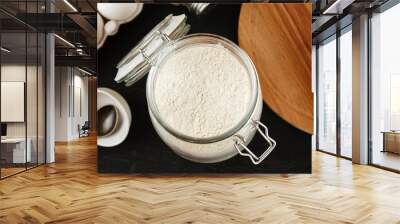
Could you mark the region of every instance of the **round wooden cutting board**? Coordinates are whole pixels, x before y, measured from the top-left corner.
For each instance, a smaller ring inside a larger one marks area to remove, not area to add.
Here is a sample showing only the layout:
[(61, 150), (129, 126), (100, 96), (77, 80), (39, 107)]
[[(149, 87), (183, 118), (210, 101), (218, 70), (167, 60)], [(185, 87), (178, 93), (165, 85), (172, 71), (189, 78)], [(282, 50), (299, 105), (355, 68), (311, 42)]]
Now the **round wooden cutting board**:
[(282, 118), (297, 128), (311, 134), (313, 133), (313, 97), (311, 85), (311, 4), (254, 4), (243, 4), (241, 8), (238, 36), (239, 38), (239, 45), (249, 54), (256, 66), (259, 76), (264, 100), (270, 108)]

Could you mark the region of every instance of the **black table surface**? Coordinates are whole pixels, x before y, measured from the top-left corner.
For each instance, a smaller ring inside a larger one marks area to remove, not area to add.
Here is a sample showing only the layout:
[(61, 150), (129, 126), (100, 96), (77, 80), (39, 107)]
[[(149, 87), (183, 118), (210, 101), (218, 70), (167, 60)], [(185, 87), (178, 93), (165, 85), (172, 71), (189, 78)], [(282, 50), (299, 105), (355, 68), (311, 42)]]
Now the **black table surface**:
[[(119, 145), (111, 148), (98, 147), (98, 171), (102, 173), (200, 173), (311, 173), (311, 136), (287, 123), (278, 116), (264, 103), (261, 121), (269, 127), (269, 134), (276, 140), (277, 145), (273, 152), (261, 164), (254, 166), (249, 159), (238, 155), (226, 161), (210, 164), (195, 163), (182, 158), (175, 154), (161, 139), (155, 131), (149, 117), (145, 91), (146, 77), (128, 88), (113, 81), (117, 71), (115, 67), (119, 60), (133, 47), (160, 21), (170, 14), (178, 15), (184, 13), (189, 17), (187, 21), (191, 26), (190, 33), (211, 33), (223, 36), (237, 43), (237, 34), (240, 5), (218, 5), (205, 15), (197, 16), (189, 12), (185, 7), (166, 4), (146, 4), (141, 14), (130, 23), (122, 25), (116, 35), (108, 37), (106, 42), (98, 53), (98, 66), (99, 70), (98, 81), (99, 87), (107, 87), (119, 92), (127, 101), (132, 111), (132, 120), (130, 132), (125, 141)], [(265, 142), (260, 135), (256, 135), (248, 146), (260, 154), (265, 150)]]

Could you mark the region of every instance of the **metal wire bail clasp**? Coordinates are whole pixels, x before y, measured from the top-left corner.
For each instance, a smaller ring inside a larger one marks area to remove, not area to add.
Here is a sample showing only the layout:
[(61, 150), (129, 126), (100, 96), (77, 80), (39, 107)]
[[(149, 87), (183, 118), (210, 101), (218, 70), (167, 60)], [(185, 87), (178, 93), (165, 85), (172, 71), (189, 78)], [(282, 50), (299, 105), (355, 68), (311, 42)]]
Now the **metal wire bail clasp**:
[(263, 122), (253, 120), (252, 123), (257, 130), (267, 142), (268, 146), (265, 152), (259, 157), (254, 154), (244, 143), (245, 143), (244, 139), (240, 136), (236, 136), (236, 141), (234, 145), (236, 149), (240, 155), (249, 157), (251, 160), (253, 164), (257, 165), (260, 163), (272, 152), (276, 145), (276, 141), (269, 136), (267, 126), (262, 123)]
[(170, 42), (170, 39), (166, 33), (165, 35), (165, 33), (158, 30), (156, 32), (157, 36), (160, 36), (163, 41)]
[(144, 58), (145, 62), (152, 66), (153, 66), (153, 62), (152, 61), (145, 51), (141, 48), (139, 48), (139, 52), (142, 56)]

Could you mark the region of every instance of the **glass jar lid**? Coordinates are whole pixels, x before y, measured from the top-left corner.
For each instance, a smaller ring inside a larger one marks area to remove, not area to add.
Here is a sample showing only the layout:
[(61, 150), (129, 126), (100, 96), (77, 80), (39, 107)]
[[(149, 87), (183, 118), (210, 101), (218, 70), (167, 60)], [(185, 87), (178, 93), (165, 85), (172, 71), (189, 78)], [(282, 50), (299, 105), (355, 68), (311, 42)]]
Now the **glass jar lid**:
[(119, 83), (124, 82), (126, 86), (130, 86), (139, 80), (148, 73), (156, 58), (161, 49), (169, 42), (184, 36), (190, 31), (190, 25), (186, 24), (186, 14), (182, 14), (177, 16), (169, 15), (151, 30), (117, 65), (118, 72), (114, 80)]

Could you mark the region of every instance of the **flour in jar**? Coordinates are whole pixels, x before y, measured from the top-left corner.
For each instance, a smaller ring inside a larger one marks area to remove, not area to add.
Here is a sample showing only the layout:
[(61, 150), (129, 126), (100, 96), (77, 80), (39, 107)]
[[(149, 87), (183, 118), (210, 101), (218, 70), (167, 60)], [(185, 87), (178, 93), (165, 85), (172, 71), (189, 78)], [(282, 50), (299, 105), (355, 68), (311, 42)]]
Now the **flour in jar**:
[(191, 137), (200, 138), (207, 138), (216, 136), (222, 134), (236, 126), (244, 117), (249, 108), (249, 103), (251, 96), (251, 81), (246, 69), (235, 55), (223, 46), (212, 44), (198, 44), (187, 46), (165, 57), (160, 65), (155, 84), (154, 86), (155, 102), (161, 118), (171, 127), (181, 133)]

